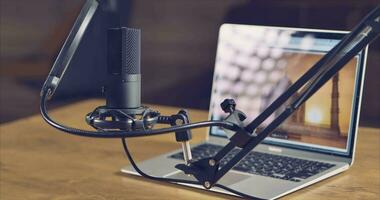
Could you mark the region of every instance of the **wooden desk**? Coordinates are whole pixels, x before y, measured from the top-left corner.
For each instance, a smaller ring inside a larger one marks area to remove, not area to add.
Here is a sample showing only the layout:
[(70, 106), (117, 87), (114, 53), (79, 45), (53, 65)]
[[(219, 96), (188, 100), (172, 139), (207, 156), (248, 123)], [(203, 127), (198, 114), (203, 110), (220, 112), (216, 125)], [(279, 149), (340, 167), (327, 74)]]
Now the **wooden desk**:
[[(129, 164), (123, 152), (119, 139), (96, 139), (73, 136), (60, 132), (47, 125), (38, 114), (31, 117), (5, 124), (0, 126), (1, 143), (1, 150), (0, 199), (90, 199), (192, 199), (233, 199), (233, 197), (149, 180), (119, 173), (120, 168)], [(287, 196), (283, 199), (380, 199), (380, 129), (360, 128), (355, 165), (346, 172)], [(180, 147), (174, 141), (174, 135), (133, 139), (129, 142), (132, 150), (137, 160), (142, 160)], [(60, 122), (80, 128), (88, 128), (84, 121), (84, 115), (102, 102), (98, 100), (91, 100), (78, 103), (52, 111), (51, 115)], [(191, 110), (191, 116), (193, 121), (203, 120), (207, 118), (207, 113), (203, 111)], [(205, 138), (205, 129), (197, 129), (194, 135), (196, 142)], [(178, 109), (160, 106), (160, 110), (164, 114), (175, 113)]]

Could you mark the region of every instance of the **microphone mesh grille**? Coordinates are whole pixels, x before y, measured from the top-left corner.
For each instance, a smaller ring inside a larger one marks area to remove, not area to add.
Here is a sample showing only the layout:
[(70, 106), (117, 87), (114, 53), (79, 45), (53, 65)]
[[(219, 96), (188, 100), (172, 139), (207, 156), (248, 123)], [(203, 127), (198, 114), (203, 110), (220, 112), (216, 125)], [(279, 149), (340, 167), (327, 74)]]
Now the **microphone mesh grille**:
[(121, 47), (122, 53), (122, 64), (124, 73), (129, 74), (140, 74), (140, 36), (141, 32), (139, 29), (127, 28), (123, 27), (122, 30), (122, 49)]

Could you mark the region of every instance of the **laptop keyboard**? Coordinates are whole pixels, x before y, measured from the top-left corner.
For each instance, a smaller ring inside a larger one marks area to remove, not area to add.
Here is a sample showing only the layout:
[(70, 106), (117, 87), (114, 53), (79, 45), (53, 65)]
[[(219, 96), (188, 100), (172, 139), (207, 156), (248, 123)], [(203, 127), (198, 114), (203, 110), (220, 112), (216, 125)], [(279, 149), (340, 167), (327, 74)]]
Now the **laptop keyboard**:
[[(237, 171), (280, 179), (287, 180), (295, 182), (299, 182), (307, 178), (327, 170), (335, 165), (333, 164), (290, 157), (252, 151), (236, 165), (233, 169)], [(192, 148), (192, 156), (195, 161), (200, 159), (214, 156), (217, 152), (223, 148), (222, 146), (218, 145), (210, 144), (206, 143)], [(233, 156), (239, 152), (239, 149), (234, 149), (222, 159), (220, 163), (220, 167), (223, 167)], [(183, 160), (183, 154), (184, 153), (180, 152), (169, 156), (170, 158), (179, 159)]]

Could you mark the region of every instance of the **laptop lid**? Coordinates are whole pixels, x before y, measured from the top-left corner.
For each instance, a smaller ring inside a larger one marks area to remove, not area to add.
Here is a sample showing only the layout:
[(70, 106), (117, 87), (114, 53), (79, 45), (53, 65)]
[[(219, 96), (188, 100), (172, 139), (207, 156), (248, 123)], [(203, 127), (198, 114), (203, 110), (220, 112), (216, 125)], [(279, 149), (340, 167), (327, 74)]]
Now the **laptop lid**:
[[(347, 32), (337, 31), (275, 27), (248, 25), (225, 24), (220, 28), (211, 98), (209, 113), (210, 119), (221, 119), (227, 115), (220, 108), (220, 103), (226, 98), (234, 98), (237, 103), (237, 108), (246, 113), (248, 117), (245, 122), (250, 122), (327, 52), (334, 47)], [(353, 153), (360, 112), (360, 106), (367, 48), (354, 58), (331, 80), (315, 94), (297, 111), (267, 138), (262, 142), (269, 144), (347, 157), (352, 157)], [(224, 131), (217, 127), (213, 127), (209, 129), (209, 136), (226, 137)], [(263, 123), (263, 127), (280, 114), (285, 105)]]

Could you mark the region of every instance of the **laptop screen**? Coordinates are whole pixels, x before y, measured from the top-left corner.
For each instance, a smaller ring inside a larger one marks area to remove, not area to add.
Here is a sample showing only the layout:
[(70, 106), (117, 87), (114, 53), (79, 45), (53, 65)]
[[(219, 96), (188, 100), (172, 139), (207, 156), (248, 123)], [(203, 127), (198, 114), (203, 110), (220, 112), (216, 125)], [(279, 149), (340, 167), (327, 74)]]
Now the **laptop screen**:
[[(344, 35), (343, 31), (339, 32), (304, 29), (297, 29), (244, 25), (224, 24), (220, 29), (214, 76), (210, 107), (210, 118), (215, 120), (222, 119), (227, 115), (220, 109), (220, 103), (227, 98), (235, 99), (238, 109), (244, 112), (248, 117), (244, 122), (249, 123), (264, 110), (293, 83), (319, 60), (322, 56), (336, 45)], [(364, 62), (364, 51), (354, 58), (336, 75), (294, 113), (278, 128), (265, 139), (265, 143), (337, 154), (350, 155), (358, 118), (358, 109), (360, 101), (360, 89), (362, 73)], [(271, 115), (258, 129), (262, 129), (283, 111), (287, 104), (291, 102), (292, 98)], [(211, 135), (216, 136), (227, 137), (222, 128), (214, 127), (209, 129)]]

